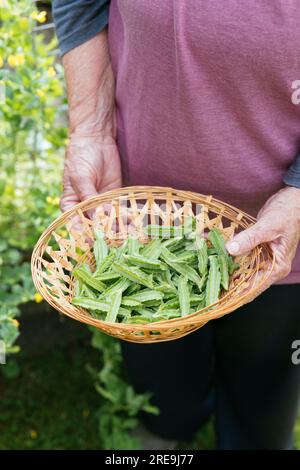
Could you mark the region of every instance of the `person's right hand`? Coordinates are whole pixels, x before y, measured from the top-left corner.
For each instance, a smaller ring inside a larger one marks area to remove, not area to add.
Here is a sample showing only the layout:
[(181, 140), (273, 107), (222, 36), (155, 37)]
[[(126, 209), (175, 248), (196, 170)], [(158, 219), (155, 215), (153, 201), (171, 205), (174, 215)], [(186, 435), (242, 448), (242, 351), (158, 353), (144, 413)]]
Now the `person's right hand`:
[(63, 212), (69, 209), (80, 202), (99, 193), (118, 188), (122, 186), (121, 169), (119, 154), (115, 141), (112, 137), (90, 136), (83, 136), (73, 135), (67, 148), (64, 168), (63, 185), (63, 193), (61, 198), (60, 207)]

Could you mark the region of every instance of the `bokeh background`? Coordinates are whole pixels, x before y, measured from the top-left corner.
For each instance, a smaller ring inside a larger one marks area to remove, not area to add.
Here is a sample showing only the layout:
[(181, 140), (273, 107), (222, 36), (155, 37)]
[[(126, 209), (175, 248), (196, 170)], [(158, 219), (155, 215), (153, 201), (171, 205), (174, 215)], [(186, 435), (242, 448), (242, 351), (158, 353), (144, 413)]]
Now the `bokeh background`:
[[(139, 413), (144, 412), (157, 413), (150, 396), (137, 394), (129, 382), (123, 369), (119, 342), (60, 315), (49, 307), (35, 290), (31, 279), (30, 258), (33, 247), (41, 233), (58, 214), (64, 149), (68, 141), (67, 124), (67, 105), (63, 72), (53, 26), (50, 2), (26, 0), (0, 0), (0, 234), (0, 340), (4, 341), (7, 353), (6, 364), (0, 366), (0, 449), (138, 449), (143, 444), (138, 440)], [(198, 434), (193, 442), (177, 444), (179, 449), (214, 449), (213, 418)], [(295, 446), (300, 450), (300, 420), (296, 428)]]

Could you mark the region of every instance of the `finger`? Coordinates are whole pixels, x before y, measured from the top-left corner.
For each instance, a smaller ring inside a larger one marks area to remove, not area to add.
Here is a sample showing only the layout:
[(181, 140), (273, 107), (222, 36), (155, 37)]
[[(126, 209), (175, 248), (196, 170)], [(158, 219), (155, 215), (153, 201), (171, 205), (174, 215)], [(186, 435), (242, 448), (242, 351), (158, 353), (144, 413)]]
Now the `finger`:
[(84, 230), (83, 222), (79, 216), (80, 215), (74, 215), (68, 222), (67, 220), (66, 226), (69, 232), (75, 240), (75, 241), (80, 238), (82, 233)]
[[(248, 299), (247, 303), (251, 302), (265, 291), (273, 284), (274, 280), (273, 275), (274, 275), (274, 271), (270, 274), (268, 276), (266, 271), (259, 270), (261, 271), (258, 271), (254, 278), (252, 283), (251, 284), (245, 292), (249, 291), (250, 290), (255, 289), (255, 294)], [(271, 270), (272, 264), (271, 262), (268, 262), (267, 272)]]
[(76, 175), (76, 177), (72, 177), (71, 180), (72, 185), (80, 201), (83, 201), (98, 194), (95, 184), (92, 178), (90, 178), (87, 176), (81, 176)]
[[(82, 176), (81, 178), (77, 177), (73, 180), (72, 181), (73, 186), (78, 196), (80, 201), (83, 201), (87, 199), (98, 195), (99, 194), (97, 190), (94, 182), (93, 179), (88, 176)], [(95, 209), (90, 209), (86, 211), (87, 218), (94, 219)]]
[(60, 202), (60, 207), (63, 213), (70, 209), (75, 205), (80, 202), (78, 197), (74, 190), (70, 189), (68, 190), (64, 190)]
[[(64, 188), (62, 196), (60, 202), (60, 207), (62, 212), (66, 212), (80, 202), (79, 198), (77, 194), (74, 190), (69, 180), (68, 175), (64, 174), (63, 184)], [(81, 220), (78, 215), (74, 215), (66, 222), (66, 226), (68, 230), (68, 232), (72, 235), (75, 240), (79, 237), (83, 229), (83, 225)]]
[(65, 212), (70, 209), (75, 205), (80, 202), (78, 195), (74, 189), (70, 180), (70, 178), (65, 166), (63, 177), (63, 191), (60, 202), (60, 207), (62, 212)]
[(271, 241), (273, 238), (273, 233), (264, 226), (258, 222), (257, 223), (233, 237), (228, 243), (227, 241), (226, 247), (229, 253), (234, 256), (244, 255), (260, 244)]
[(253, 296), (246, 302), (249, 303), (251, 302), (260, 295), (264, 292), (271, 286), (272, 282), (268, 279), (264, 282), (262, 282), (263, 280), (264, 274), (262, 273), (258, 273), (256, 281), (257, 285), (261, 284), (260, 285)]
[[(259, 271), (256, 276), (254, 281), (254, 285), (258, 287), (258, 289), (253, 297), (248, 301), (250, 302), (275, 283), (283, 279), (290, 273), (291, 269), (291, 263), (290, 259), (281, 252), (280, 247), (280, 243), (276, 240), (270, 243), (270, 247), (274, 254), (275, 258), (275, 262), (272, 271), (268, 277), (265, 271)], [(272, 266), (271, 260), (268, 263), (268, 270), (271, 270)]]
[[(60, 203), (60, 205), (62, 212), (65, 212), (70, 209), (79, 202), (78, 198), (76, 194), (73, 190), (69, 189), (70, 190), (65, 190), (62, 196)], [(78, 233), (82, 232), (82, 222), (79, 216), (78, 215), (74, 215), (66, 224), (68, 230), (72, 235), (72, 236), (76, 238)]]
[(292, 259), (290, 255), (277, 239), (269, 244), (275, 256), (275, 264), (274, 269), (272, 275), (272, 283), (274, 283), (285, 278), (291, 272), (292, 266)]

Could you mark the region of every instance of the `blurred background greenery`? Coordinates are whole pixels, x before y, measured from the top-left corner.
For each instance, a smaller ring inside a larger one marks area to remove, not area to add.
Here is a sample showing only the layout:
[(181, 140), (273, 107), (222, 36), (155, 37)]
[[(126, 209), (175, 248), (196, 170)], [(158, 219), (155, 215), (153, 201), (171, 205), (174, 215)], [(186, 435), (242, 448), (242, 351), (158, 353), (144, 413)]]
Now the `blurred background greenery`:
[[(7, 365), (0, 365), (0, 449), (128, 449), (139, 448), (140, 444), (133, 432), (137, 425), (140, 410), (157, 413), (148, 394), (137, 395), (123, 372), (119, 342), (61, 316), (49, 308), (35, 290), (31, 279), (30, 268), (31, 251), (40, 234), (58, 214), (64, 149), (67, 142), (67, 107), (62, 67), (58, 57), (57, 43), (53, 33), (50, 2), (26, 0), (0, 0), (0, 194), (1, 202), (0, 233), (0, 339), (6, 343)], [(179, 443), (179, 448), (210, 449), (216, 445), (211, 421), (198, 435), (193, 443)], [(296, 431), (296, 446), (300, 449), (300, 422)]]
[(0, 2), (0, 193), (1, 200), (0, 240), (0, 339), (6, 343), (7, 364), (0, 366), (0, 448), (138, 448), (138, 441), (129, 432), (137, 426), (137, 416), (140, 410), (157, 411), (149, 404), (149, 395), (137, 395), (123, 375), (119, 343), (60, 316), (49, 308), (35, 290), (31, 279), (30, 258), (33, 246), (42, 232), (59, 213), (63, 155), (67, 140), (66, 100), (62, 68), (58, 56), (57, 44), (53, 31), (50, 4), (46, 2), (4, 0)]

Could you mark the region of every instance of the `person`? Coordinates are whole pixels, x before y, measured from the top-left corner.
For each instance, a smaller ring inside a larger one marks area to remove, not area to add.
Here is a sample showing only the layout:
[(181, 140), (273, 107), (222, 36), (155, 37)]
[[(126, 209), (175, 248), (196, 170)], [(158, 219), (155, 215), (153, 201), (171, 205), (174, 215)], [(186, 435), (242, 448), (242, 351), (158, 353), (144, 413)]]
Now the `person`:
[(62, 53), (68, 92), (70, 139), (66, 154), (61, 205), (62, 211), (95, 194), (125, 185), (168, 186), (212, 195), (257, 217), (257, 223), (228, 241), (227, 248), (232, 255), (244, 254), (262, 242), (268, 242), (276, 256), (275, 268), (264, 293), (232, 314), (224, 317), (179, 340), (159, 344), (141, 345), (122, 342), (125, 366), (137, 390), (153, 392), (153, 403), (161, 408), (158, 416), (144, 415), (144, 422), (149, 430), (166, 439), (190, 439), (214, 410), (216, 417), (217, 445), (219, 449), (290, 449), (293, 445), (293, 434), (300, 394), (300, 368), (291, 361), (293, 341), (300, 338), (299, 286), (300, 280), (300, 155), (300, 107), (295, 99), (300, 70), (300, 59), (297, 45), (300, 41), (298, 1), (254, 0), (250, 4), (233, 0), (219, 2), (200, 0), (133, 1), (127, 0), (95, 1), (73, 0), (53, 0), (54, 19)]

